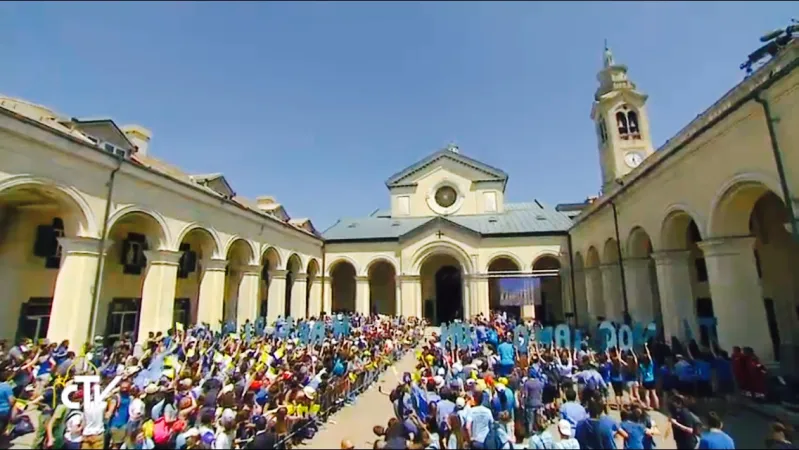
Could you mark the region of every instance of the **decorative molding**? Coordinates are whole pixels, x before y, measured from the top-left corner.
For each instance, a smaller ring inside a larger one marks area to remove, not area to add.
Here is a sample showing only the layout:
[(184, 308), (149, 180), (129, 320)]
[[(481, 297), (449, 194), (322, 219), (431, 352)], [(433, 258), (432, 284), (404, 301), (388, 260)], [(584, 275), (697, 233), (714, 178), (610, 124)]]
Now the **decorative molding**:
[(743, 254), (749, 254), (753, 251), (756, 239), (752, 236), (742, 236), (740, 237), (726, 237), (710, 239), (697, 243), (705, 258), (711, 258), (725, 256), (735, 256)]
[(172, 265), (177, 266), (184, 252), (167, 250), (145, 250), (144, 253), (147, 259), (148, 264), (157, 265)]
[(654, 252), (650, 255), (657, 265), (687, 264), (692, 253), (688, 250), (664, 250), (662, 251)]
[(260, 276), (262, 267), (258, 265), (243, 265), (236, 268), (243, 276)]
[(228, 261), (223, 259), (206, 259), (201, 262), (201, 265), (204, 271), (224, 271), (227, 266)]
[[(58, 242), (61, 247), (63, 254), (70, 255), (77, 255), (96, 256), (100, 254), (100, 239), (88, 237), (58, 237)], [(113, 241), (109, 240), (106, 240), (103, 253), (106, 253), (109, 248), (113, 245)]]

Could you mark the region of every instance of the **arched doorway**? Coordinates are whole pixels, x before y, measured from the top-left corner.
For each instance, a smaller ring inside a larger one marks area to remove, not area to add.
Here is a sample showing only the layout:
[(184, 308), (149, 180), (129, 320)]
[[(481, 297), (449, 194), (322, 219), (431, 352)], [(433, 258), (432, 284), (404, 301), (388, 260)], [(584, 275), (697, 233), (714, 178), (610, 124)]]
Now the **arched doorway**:
[(174, 322), (182, 324), (186, 329), (196, 323), (199, 303), (200, 287), (202, 279), (203, 261), (212, 258), (218, 250), (216, 241), (213, 236), (207, 229), (197, 227), (188, 231), (180, 240), (179, 250), (182, 254), (178, 263), (177, 278), (175, 290)]
[(630, 294), (630, 314), (633, 321), (643, 323), (655, 322), (658, 330), (663, 330), (662, 312), (655, 263), (652, 258), (653, 248), (651, 240), (647, 232), (642, 227), (636, 227), (631, 232), (628, 240), (627, 249), (630, 258), (625, 260), (626, 280)]
[(306, 271), (307, 275), (306, 286), (306, 297), (305, 302), (306, 318), (315, 317), (321, 311), (321, 298), (319, 298), (317, 286), (318, 283), (317, 276), (319, 270), (319, 266), (317, 260), (311, 259), (308, 264)]
[(429, 256), (422, 264), (420, 272), (422, 287), (422, 301), (423, 316), (436, 325), (463, 318), (464, 311), (463, 292), (463, 269), (456, 258), (448, 254), (441, 253)]
[(601, 258), (601, 266), (600, 270), (602, 279), (604, 306), (606, 319), (617, 323), (621, 323), (625, 322), (625, 315), (627, 312), (625, 306), (625, 294), (623, 290), (622, 276), (619, 264), (620, 259), (617, 240), (610, 238), (605, 241)]
[(547, 255), (539, 258), (535, 261), (532, 268), (534, 274), (539, 275), (541, 301), (535, 307), (536, 318), (545, 323), (553, 324), (564, 320), (564, 311), (563, 306), (561, 281), (559, 272), (561, 266), (559, 260), (552, 256)]
[(589, 318), (587, 324), (591, 330), (600, 321), (605, 319), (606, 315), (606, 310), (603, 296), (604, 292), (602, 274), (600, 270), (600, 262), (599, 253), (595, 246), (591, 246), (587, 251), (584, 271), (585, 275), (587, 306)]
[[(264, 252), (261, 259), (262, 268), (261, 273), (260, 293), (259, 298), (260, 300), (259, 315), (266, 320), (270, 306), (269, 289), (272, 279), (272, 272), (280, 267), (280, 257), (278, 251), (273, 247), (268, 247)], [(271, 299), (272, 302), (278, 299)]]
[(393, 264), (387, 261), (379, 260), (370, 265), (368, 271), (370, 303), (369, 312), (373, 314), (394, 315), (396, 310), (396, 273)]
[(584, 327), (589, 322), (588, 305), (586, 290), (585, 268), (582, 254), (579, 252), (575, 252), (573, 257), (574, 271), (574, 292), (573, 294), (576, 307), (575, 316), (575, 322), (577, 326)]
[(356, 271), (353, 265), (346, 261), (340, 261), (335, 264), (331, 270), (331, 282), (332, 300), (331, 305), (332, 313), (351, 312), (355, 311), (356, 307)]
[(488, 266), (489, 277), (488, 281), (489, 285), (489, 309), (492, 311), (503, 312), (507, 313), (509, 317), (514, 317), (518, 318), (522, 317), (522, 307), (519, 305), (507, 305), (503, 303), (501, 298), (502, 294), (501, 279), (505, 276), (513, 277), (520, 272), (521, 268), (514, 260), (509, 257), (504, 256), (493, 259)]
[(252, 259), (252, 253), (250, 245), (244, 239), (238, 239), (231, 244), (227, 252), (226, 259), (228, 263), (226, 270), (225, 284), (224, 311), (223, 319), (226, 324), (233, 323), (237, 326), (243, 324), (237, 324), (238, 319), (239, 295), (241, 284), (243, 277), (243, 267), (247, 266)]

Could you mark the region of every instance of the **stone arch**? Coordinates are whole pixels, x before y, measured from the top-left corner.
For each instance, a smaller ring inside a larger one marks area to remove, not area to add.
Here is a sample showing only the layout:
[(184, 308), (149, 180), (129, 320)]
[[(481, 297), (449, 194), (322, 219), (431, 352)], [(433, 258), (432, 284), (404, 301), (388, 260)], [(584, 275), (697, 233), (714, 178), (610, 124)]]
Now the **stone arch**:
[(539, 261), (546, 258), (552, 258), (557, 261), (560, 266), (560, 254), (556, 252), (550, 251), (545, 251), (538, 254), (533, 261), (531, 265), (531, 269), (535, 270), (534, 268)]
[(179, 247), (183, 242), (184, 239), (191, 233), (195, 231), (200, 231), (208, 237), (213, 245), (212, 253), (206, 257), (216, 259), (221, 258), (220, 251), (222, 247), (221, 240), (216, 230), (211, 227), (206, 227), (199, 224), (199, 223), (194, 222), (186, 225), (177, 236), (173, 250), (179, 251)]
[(603, 246), (603, 251), (601, 260), (603, 264), (607, 264), (617, 262), (619, 261), (621, 255), (619, 255), (617, 241), (613, 238), (608, 238), (605, 242)]
[(371, 259), (365, 266), (363, 270), (362, 276), (369, 276), (372, 266), (379, 263), (383, 262), (391, 265), (395, 272), (398, 272), (398, 265), (395, 259), (389, 256), (385, 255), (378, 255)]
[(366, 266), (366, 276), (368, 277), (369, 289), (369, 313), (374, 314), (393, 315), (396, 311), (396, 304), (397, 268), (390, 258), (376, 257)]
[(317, 259), (313, 258), (309, 258), (305, 271), (307, 275), (306, 281), (305, 306), (306, 316), (311, 317), (316, 316), (321, 309), (321, 298), (320, 293), (316, 292), (315, 285), (319, 283), (318, 277), (320, 270), (320, 265)]
[(258, 253), (257, 249), (251, 241), (242, 237), (238, 235), (232, 235), (225, 244), (221, 253), (223, 255), (228, 255), (233, 245), (237, 245), (237, 242), (243, 241), (246, 245), (248, 250), (248, 256), (249, 258), (246, 264), (253, 264), (255, 257)]
[(633, 258), (647, 258), (651, 254), (653, 250), (651, 238), (644, 228), (636, 225), (630, 232), (625, 246), (626, 250), (626, 256)]
[(353, 259), (345, 255), (343, 255), (338, 257), (328, 264), (327, 270), (328, 276), (332, 276), (334, 270), (337, 265), (341, 263), (348, 263), (354, 268), (356, 272), (356, 277), (359, 272), (359, 269), (357, 264)]
[(421, 270), (422, 265), (428, 257), (436, 253), (442, 253), (447, 254), (455, 258), (461, 265), (465, 275), (473, 272), (473, 268), (468, 254), (459, 246), (445, 241), (439, 242), (432, 242), (419, 248), (414, 254), (412, 258), (412, 275), (419, 275)]
[(266, 245), (261, 253), (261, 264), (266, 270), (270, 271), (277, 270), (282, 267), (282, 263), (280, 253), (278, 249), (273, 246)]
[(505, 252), (502, 252), (491, 258), (486, 268), (486, 273), (495, 273), (499, 272), (499, 274), (488, 278), (489, 309), (496, 311), (501, 310), (520, 318), (524, 312), (521, 307), (513, 305), (504, 305), (501, 298), (502, 290), (500, 285), (503, 274), (500, 272), (521, 272), (524, 267), (517, 259)]
[(599, 253), (595, 246), (590, 246), (587, 251), (586, 255), (585, 268), (598, 268), (600, 265), (600, 260)]
[(688, 242), (686, 232), (692, 221), (695, 224), (701, 238), (705, 237), (703, 225), (697, 214), (684, 205), (672, 205), (665, 216), (661, 225), (661, 234), (660, 241), (662, 250), (673, 250), (684, 249), (688, 247)]
[(541, 300), (540, 305), (535, 306), (535, 315), (537, 319), (551, 322), (551, 319), (563, 321), (565, 319), (562, 290), (562, 279), (560, 275), (560, 270), (562, 266), (559, 256), (551, 252), (547, 252), (538, 256), (535, 260), (532, 267), (532, 271), (549, 271), (558, 270), (557, 274), (546, 272), (547, 276), (540, 277), (540, 290)]
[(755, 172), (736, 174), (724, 183), (717, 191), (711, 203), (710, 214), (706, 230), (704, 235), (712, 238), (730, 236), (744, 236), (750, 233), (749, 225), (751, 213), (756, 203), (762, 196), (770, 191), (784, 202), (779, 184), (769, 176)]
[(502, 259), (506, 259), (513, 262), (516, 266), (519, 271), (523, 270), (524, 266), (519, 258), (514, 254), (510, 252), (501, 251), (493, 254), (488, 260), (485, 266), (485, 271), (488, 272), (491, 265), (496, 261)]
[(174, 248), (167, 224), (165, 218), (158, 212), (143, 208), (137, 205), (127, 205), (114, 211), (109, 218), (108, 227), (109, 233), (119, 223), (132, 216), (138, 216), (143, 217), (150, 221), (151, 227), (148, 226), (148, 238), (151, 232), (153, 232), (157, 241), (152, 243), (152, 249), (156, 250)]
[(70, 235), (85, 237), (99, 237), (100, 233), (97, 220), (88, 202), (78, 190), (70, 186), (66, 186), (50, 179), (28, 175), (16, 175), (0, 181), (0, 196), (7, 193), (30, 186), (47, 191), (51, 189), (55, 191), (58, 200), (66, 202), (72, 210), (70, 220), (71, 224), (65, 224), (70, 229), (65, 230)]

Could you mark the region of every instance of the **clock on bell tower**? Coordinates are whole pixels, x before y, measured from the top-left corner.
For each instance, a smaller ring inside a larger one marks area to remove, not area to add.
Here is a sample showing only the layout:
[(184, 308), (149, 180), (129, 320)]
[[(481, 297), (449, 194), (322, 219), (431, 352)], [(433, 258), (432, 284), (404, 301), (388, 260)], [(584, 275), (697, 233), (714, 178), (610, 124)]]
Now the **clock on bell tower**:
[(636, 85), (628, 79), (626, 66), (616, 63), (612, 53), (606, 42), (603, 57), (603, 67), (597, 75), (599, 86), (596, 92), (591, 112), (591, 119), (595, 122), (602, 175), (603, 191), (643, 163), (646, 158), (653, 153), (648, 117), (645, 104), (648, 97), (636, 89)]

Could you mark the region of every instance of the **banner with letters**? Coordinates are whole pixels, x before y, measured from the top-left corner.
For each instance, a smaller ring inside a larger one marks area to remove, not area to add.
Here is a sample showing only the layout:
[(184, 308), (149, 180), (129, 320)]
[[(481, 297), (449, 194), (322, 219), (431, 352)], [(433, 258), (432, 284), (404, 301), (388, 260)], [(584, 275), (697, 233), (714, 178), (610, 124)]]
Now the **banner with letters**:
[(542, 305), (541, 286), (541, 279), (538, 277), (531, 276), (529, 277), (505, 277), (499, 278), (498, 283), (500, 291), (499, 305), (503, 306), (519, 306)]

